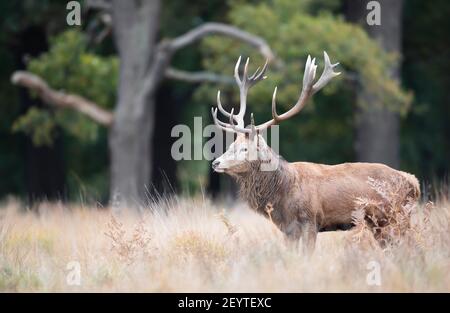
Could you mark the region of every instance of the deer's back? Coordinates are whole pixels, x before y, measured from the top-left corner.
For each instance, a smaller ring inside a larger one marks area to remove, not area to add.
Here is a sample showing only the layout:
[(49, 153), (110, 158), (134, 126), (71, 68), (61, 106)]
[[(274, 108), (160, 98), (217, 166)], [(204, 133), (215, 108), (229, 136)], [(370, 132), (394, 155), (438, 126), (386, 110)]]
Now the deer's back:
[(355, 199), (358, 197), (370, 198), (376, 200), (380, 199), (380, 195), (368, 184), (369, 177), (377, 180), (384, 181), (399, 177), (406, 180), (411, 187), (412, 192), (411, 196), (417, 200), (419, 196), (419, 185), (417, 179), (412, 175), (391, 168), (385, 165), (376, 163), (345, 163), (337, 165), (328, 165), (304, 162), (291, 163), (297, 172), (302, 186), (309, 186), (301, 192), (312, 202), (311, 207), (316, 211), (320, 225), (324, 227), (339, 224), (351, 223), (351, 214), (355, 206)]

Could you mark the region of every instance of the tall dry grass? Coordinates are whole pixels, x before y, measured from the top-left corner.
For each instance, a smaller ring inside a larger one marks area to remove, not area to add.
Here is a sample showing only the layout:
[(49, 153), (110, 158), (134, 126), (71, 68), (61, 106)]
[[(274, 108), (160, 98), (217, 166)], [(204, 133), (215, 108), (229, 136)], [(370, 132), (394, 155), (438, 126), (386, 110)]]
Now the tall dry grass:
[[(114, 215), (110, 209), (98, 209), (70, 205), (43, 203), (39, 206), (39, 213), (23, 211), (22, 204), (11, 199), (0, 208), (0, 291), (134, 291), (229, 292), (375, 291), (395, 291), (399, 292), (422, 291), (450, 291), (450, 205), (448, 201), (442, 201), (433, 206), (425, 220), (423, 216), (423, 206), (418, 208), (412, 219), (418, 226), (426, 220), (426, 225), (418, 228), (420, 240), (408, 240), (381, 248), (361, 233), (361, 226), (349, 231), (320, 233), (314, 254), (309, 257), (302, 254), (302, 250), (286, 243), (282, 235), (270, 221), (245, 208), (242, 204), (229, 207), (200, 198), (167, 200), (151, 207), (141, 216), (128, 212)], [(67, 285), (68, 263), (79, 262), (81, 277), (80, 285)], [(379, 286), (367, 284), (367, 277), (373, 269), (373, 261), (380, 265), (381, 281)]]

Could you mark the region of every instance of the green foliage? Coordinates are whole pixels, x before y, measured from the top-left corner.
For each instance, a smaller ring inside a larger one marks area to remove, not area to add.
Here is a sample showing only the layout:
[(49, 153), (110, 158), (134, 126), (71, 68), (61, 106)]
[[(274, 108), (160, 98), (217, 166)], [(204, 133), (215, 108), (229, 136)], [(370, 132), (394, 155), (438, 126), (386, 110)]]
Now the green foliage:
[(21, 131), (30, 136), (31, 136), (33, 143), (37, 146), (52, 145), (55, 128), (55, 123), (54, 119), (51, 115), (51, 111), (40, 109), (36, 107), (31, 107), (27, 112), (27, 113), (21, 116), (14, 122), (13, 127), (14, 132)]
[[(113, 108), (116, 94), (118, 71), (118, 59), (114, 56), (100, 56), (89, 52), (86, 39), (81, 32), (74, 30), (68, 30), (53, 38), (50, 43), (49, 51), (34, 59), (28, 63), (28, 70), (44, 78), (52, 88), (65, 90), (69, 93), (79, 94), (105, 108)], [(23, 131), (32, 136), (34, 145), (51, 145), (53, 137), (55, 133), (54, 128), (58, 126), (66, 131), (72, 136), (82, 141), (94, 142), (97, 138), (100, 126), (86, 117), (69, 109), (57, 110), (52, 114), (45, 110), (32, 109), (16, 121), (13, 129)]]
[[(290, 82), (298, 82), (298, 78), (302, 72), (305, 60), (308, 54), (317, 57), (320, 63), (322, 56), (322, 51), (326, 50), (333, 60), (339, 60), (344, 77), (339, 80), (341, 85), (345, 80), (353, 79), (356, 72), (360, 87), (366, 89), (377, 98), (377, 105), (387, 105), (392, 109), (404, 112), (410, 102), (410, 96), (401, 89), (398, 84), (388, 76), (390, 66), (392, 66), (395, 56), (384, 53), (375, 41), (371, 40), (360, 27), (345, 22), (342, 18), (323, 13), (318, 16), (307, 15), (304, 9), (304, 1), (297, 2), (282, 0), (260, 2), (257, 6), (241, 4), (232, 8), (230, 15), (231, 23), (266, 39), (276, 54), (287, 65), (276, 74), (271, 70), (272, 81), (278, 85), (286, 83), (289, 90), (279, 94), (281, 103), (286, 96), (296, 97), (299, 88), (291, 88)], [(216, 37), (205, 41), (205, 48), (208, 52), (208, 57), (205, 62), (206, 66), (215, 70), (228, 69), (232, 68), (237, 55), (255, 55), (255, 51), (249, 47), (243, 47), (241, 43)], [(252, 61), (254, 66), (262, 61), (259, 57)], [(337, 94), (339, 90), (335, 88), (329, 95)]]
[[(68, 156), (65, 162), (67, 169), (67, 194), (70, 199), (93, 200), (105, 199), (108, 188), (108, 177), (107, 136), (106, 129), (74, 110), (34, 106), (15, 120), (12, 127), (13, 132), (21, 132), (31, 137), (34, 146), (51, 146), (57, 136), (62, 136), (64, 145), (64, 154)], [(101, 107), (112, 110), (115, 104), (119, 62), (117, 56), (102, 56), (89, 49), (87, 40), (81, 31), (71, 29), (63, 32), (51, 39), (49, 51), (29, 61), (26, 69), (42, 77), (54, 89), (80, 95), (96, 103)]]
[[(267, 81), (254, 86), (249, 96), (249, 111), (255, 112), (256, 121), (262, 122), (270, 118), (270, 101), (274, 87), (278, 85), (277, 102), (279, 113), (289, 109), (295, 102), (300, 93), (304, 65), (308, 54), (317, 58), (318, 68), (317, 72), (320, 76), (323, 64), (323, 51), (327, 51), (333, 63), (339, 61), (338, 71), (343, 73), (321, 92), (317, 94), (301, 115), (282, 124), (281, 131), (283, 138), (281, 149), (289, 159), (311, 159), (324, 162), (341, 162), (352, 158), (352, 139), (354, 93), (353, 86), (364, 89), (373, 96), (379, 106), (385, 105), (394, 110), (405, 114), (411, 100), (411, 95), (402, 90), (396, 81), (389, 78), (389, 69), (395, 60), (395, 56), (384, 53), (377, 43), (371, 40), (360, 27), (347, 23), (340, 17), (325, 13), (317, 7), (317, 2), (306, 1), (272, 0), (251, 4), (247, 1), (234, 1), (229, 14), (230, 23), (264, 38), (274, 51), (278, 59), (282, 61), (283, 66), (270, 65)], [(204, 66), (209, 70), (225, 74), (231, 74), (238, 55), (251, 56), (250, 73), (265, 61), (253, 48), (231, 39), (220, 37), (210, 37), (203, 42), (203, 50), (205, 55)], [(199, 89), (197, 97), (210, 99), (210, 103), (215, 103), (215, 89), (209, 86)], [(233, 103), (238, 103), (238, 93), (235, 86), (226, 88)], [(362, 106), (367, 105), (362, 100), (357, 104)], [(310, 14), (318, 11), (317, 15)], [(327, 4), (334, 3), (322, 1)]]

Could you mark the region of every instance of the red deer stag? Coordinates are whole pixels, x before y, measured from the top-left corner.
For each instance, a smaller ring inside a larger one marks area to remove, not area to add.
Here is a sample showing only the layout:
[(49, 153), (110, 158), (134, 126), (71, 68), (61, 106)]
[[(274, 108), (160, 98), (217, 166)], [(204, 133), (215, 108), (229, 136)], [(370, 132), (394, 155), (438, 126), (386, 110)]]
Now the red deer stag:
[[(302, 110), (310, 97), (326, 85), (331, 79), (340, 74), (332, 71), (339, 63), (332, 64), (326, 52), (324, 52), (324, 70), (319, 79), (314, 83), (316, 68), (315, 60), (308, 57), (304, 72), (302, 92), (296, 104), (288, 111), (278, 116), (276, 110), (276, 87), (272, 99), (272, 119), (261, 125), (255, 126), (252, 114), (250, 127), (244, 127), (244, 117), (246, 110), (246, 100), (248, 91), (255, 83), (266, 78), (267, 61), (261, 70), (258, 69), (251, 77), (247, 77), (248, 59), (245, 65), (242, 78), (239, 77), (240, 57), (236, 64), (234, 74), (236, 82), (240, 90), (240, 109), (237, 115), (224, 109), (220, 101), (220, 90), (217, 97), (217, 108), (211, 108), (215, 125), (224, 131), (237, 133), (236, 139), (223, 155), (214, 160), (212, 167), (216, 172), (229, 174), (234, 177), (240, 187), (240, 193), (252, 209), (269, 217), (288, 238), (297, 239), (302, 238), (307, 248), (314, 249), (317, 232), (322, 229), (332, 229), (341, 225), (351, 225), (355, 201), (359, 197), (367, 197), (378, 199), (379, 195), (368, 184), (368, 177), (382, 181), (395, 177), (404, 181), (412, 189), (408, 197), (415, 201), (420, 197), (419, 183), (413, 175), (393, 169), (383, 164), (371, 163), (347, 163), (336, 165), (327, 165), (304, 162), (289, 163), (276, 154), (266, 143), (260, 132), (282, 121), (292, 117)], [(220, 121), (217, 117), (218, 110), (228, 119), (227, 123)], [(277, 164), (273, 170), (264, 170), (262, 165)]]

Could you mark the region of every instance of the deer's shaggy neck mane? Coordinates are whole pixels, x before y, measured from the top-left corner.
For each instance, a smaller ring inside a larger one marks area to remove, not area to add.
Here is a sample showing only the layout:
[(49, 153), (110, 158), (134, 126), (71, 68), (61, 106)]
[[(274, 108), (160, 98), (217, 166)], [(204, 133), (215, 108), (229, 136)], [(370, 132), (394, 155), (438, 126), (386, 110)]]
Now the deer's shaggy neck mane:
[(246, 200), (251, 208), (262, 213), (265, 211), (267, 204), (271, 204), (275, 206), (285, 197), (284, 194), (289, 191), (289, 187), (295, 178), (288, 163), (280, 157), (278, 167), (275, 171), (262, 171), (260, 168), (261, 162), (252, 162), (250, 171), (235, 176), (235, 178), (240, 187), (240, 194), (243, 199)]

